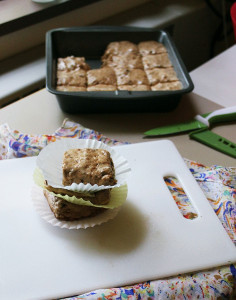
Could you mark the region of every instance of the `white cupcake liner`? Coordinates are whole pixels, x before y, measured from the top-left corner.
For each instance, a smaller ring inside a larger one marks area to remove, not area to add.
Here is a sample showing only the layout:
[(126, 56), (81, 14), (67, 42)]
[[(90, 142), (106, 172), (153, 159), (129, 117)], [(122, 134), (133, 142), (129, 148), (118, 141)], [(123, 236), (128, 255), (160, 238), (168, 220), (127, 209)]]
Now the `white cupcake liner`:
[[(101, 190), (108, 189), (121, 186), (125, 183), (129, 174), (131, 170), (126, 159), (120, 155), (112, 148), (103, 143), (96, 140), (88, 139), (82, 139), (66, 138), (50, 144), (42, 150), (37, 158), (37, 165), (43, 173), (45, 180), (47, 180), (48, 184), (49, 185), (56, 188), (62, 188), (78, 192), (95, 192)], [(78, 148), (104, 149), (109, 151), (114, 164), (115, 172), (115, 177), (117, 181), (117, 184), (113, 186), (102, 186), (87, 184), (78, 184), (74, 183), (69, 186), (62, 186), (62, 166), (63, 156), (66, 151), (70, 149), (76, 149)]]
[[(65, 194), (58, 194), (54, 192), (49, 192), (51, 193), (55, 196), (59, 197), (65, 200), (66, 201), (79, 205), (93, 206), (98, 207), (110, 209), (113, 209), (123, 205), (127, 198), (128, 189), (127, 184), (125, 184), (118, 187), (114, 188), (110, 190), (110, 200), (108, 204), (98, 205), (94, 204), (90, 201), (88, 200), (84, 200), (83, 197), (70, 196)], [(35, 184), (43, 189), (45, 189), (44, 178), (42, 173), (38, 167), (36, 167), (33, 176)], [(95, 195), (88, 194), (87, 196), (91, 196), (91, 201), (94, 195), (95, 198)]]
[(55, 217), (49, 206), (47, 201), (43, 193), (43, 189), (35, 185), (32, 189), (31, 192), (31, 196), (34, 206), (36, 210), (42, 218), (53, 226), (56, 226), (61, 228), (72, 229), (84, 229), (95, 226), (100, 225), (114, 218), (118, 213), (120, 209), (120, 207), (112, 209), (108, 209), (102, 213), (96, 216), (82, 219), (77, 221), (61, 221), (55, 218)]

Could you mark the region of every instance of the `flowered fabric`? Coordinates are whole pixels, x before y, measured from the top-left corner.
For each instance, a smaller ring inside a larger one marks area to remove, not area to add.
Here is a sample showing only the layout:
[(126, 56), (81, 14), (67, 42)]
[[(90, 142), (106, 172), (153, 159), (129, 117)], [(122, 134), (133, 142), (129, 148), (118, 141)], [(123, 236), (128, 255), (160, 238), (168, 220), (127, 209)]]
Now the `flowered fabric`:
[[(104, 289), (93, 291), (86, 294), (67, 298), (67, 300), (74, 300), (83, 299), (90, 300), (97, 299), (101, 300), (150, 299), (230, 299), (236, 299), (236, 265), (232, 265), (202, 272), (202, 271), (159, 280), (155, 280), (124, 287)], [(190, 160), (185, 159), (185, 162), (206, 196), (219, 219), (232, 240), (236, 244), (236, 168), (228, 168), (220, 166), (214, 166), (208, 167)], [(71, 137), (82, 139), (87, 138), (96, 139), (110, 145), (120, 145), (129, 143), (107, 138), (103, 134), (91, 129), (85, 128), (79, 124), (66, 119), (60, 128), (53, 135), (30, 135), (21, 133), (16, 130), (11, 130), (7, 124), (0, 125), (0, 160), (4, 159), (19, 158), (27, 156), (35, 156), (48, 144), (62, 138)], [(175, 201), (184, 217), (192, 219), (198, 216), (177, 179), (173, 177), (166, 177), (165, 181)]]
[(81, 125), (70, 121), (66, 119), (61, 126), (54, 134), (50, 135), (32, 135), (24, 134), (16, 130), (11, 130), (7, 124), (2, 124), (0, 127), (0, 159), (19, 158), (27, 156), (36, 156), (46, 145), (59, 139), (68, 137), (72, 138), (87, 139), (95, 139), (109, 145), (114, 145), (129, 144), (112, 139), (106, 137), (100, 133), (96, 131), (91, 129), (85, 128)]

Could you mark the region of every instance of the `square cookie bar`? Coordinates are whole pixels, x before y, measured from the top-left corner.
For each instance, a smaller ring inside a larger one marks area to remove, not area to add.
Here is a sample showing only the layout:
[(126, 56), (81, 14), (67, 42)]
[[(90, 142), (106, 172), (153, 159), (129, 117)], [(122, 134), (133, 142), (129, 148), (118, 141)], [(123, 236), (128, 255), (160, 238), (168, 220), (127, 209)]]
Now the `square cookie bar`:
[[(46, 190), (44, 190), (44, 195), (47, 200), (48, 203), (50, 208), (54, 215), (58, 220), (65, 221), (73, 221), (78, 220), (82, 218), (91, 217), (101, 213), (105, 211), (105, 209), (98, 207), (82, 205), (78, 205), (73, 203), (71, 203), (51, 193)], [(105, 199), (107, 201), (104, 203), (108, 203), (110, 199), (110, 193), (109, 189), (108, 191), (105, 190), (100, 192), (100, 197), (101, 199)], [(85, 197), (82, 199), (90, 201), (94, 198), (90, 198), (86, 199)], [(103, 203), (96, 203), (99, 204), (105, 204)]]
[(167, 90), (165, 91), (172, 90), (178, 90), (182, 89), (182, 83), (179, 81), (172, 81), (174, 82), (158, 83), (157, 84), (152, 86), (151, 89), (153, 91), (162, 91)]
[(126, 55), (116, 55), (110, 56), (106, 59), (103, 60), (103, 66), (108, 66), (114, 68), (118, 68), (137, 69), (143, 69), (143, 64), (141, 56), (138, 53), (137, 55), (131, 52)]
[(167, 52), (167, 50), (165, 46), (161, 43), (156, 41), (143, 41), (138, 44), (138, 48), (139, 52), (142, 56), (158, 54)]
[(86, 88), (86, 84), (87, 80), (86, 75), (86, 71), (81, 69), (77, 69), (79, 70), (65, 71), (57, 71), (57, 86), (75, 86), (82, 87)]
[(140, 69), (132, 69), (117, 68), (115, 71), (117, 78), (117, 84), (118, 86), (123, 85), (149, 85), (148, 79), (144, 70)]
[(145, 70), (161, 67), (162, 68), (167, 68), (172, 66), (172, 64), (167, 53), (163, 53), (161, 54), (151, 55), (143, 56), (142, 59), (143, 65)]
[(156, 84), (160, 82), (162, 83), (165, 82), (178, 81), (178, 79), (175, 71), (174, 68), (170, 67), (172, 68), (157, 68), (149, 70), (146, 70), (146, 73), (151, 86)]
[(87, 148), (83, 149), (70, 149), (64, 153), (62, 168), (63, 172), (63, 180), (62, 184), (65, 186), (70, 185), (73, 183), (82, 183), (86, 184), (89, 183), (92, 185), (96, 184), (99, 185), (115, 185), (116, 183), (114, 166), (109, 152), (103, 149), (94, 149)]
[(127, 55), (130, 53), (134, 53), (132, 54), (137, 55), (138, 53), (138, 46), (135, 44), (129, 41), (117, 41), (109, 43), (106, 49), (102, 58), (102, 61), (106, 60), (108, 57), (113, 56), (122, 56)]
[(87, 91), (91, 91), (89, 92), (96, 91), (115, 91), (117, 90), (117, 86), (115, 85), (108, 85), (98, 84), (96, 85), (87, 87)]
[(87, 88), (86, 87), (74, 86), (69, 86), (61, 85), (63, 86), (58, 86), (55, 88), (59, 91), (72, 92), (76, 92), (87, 91)]
[(150, 91), (151, 89), (149, 85), (145, 85), (139, 84), (141, 85), (120, 85), (118, 86), (118, 90), (135, 91)]
[(101, 89), (102, 87), (106, 89), (104, 90), (116, 90), (117, 83), (116, 79), (116, 75), (113, 69), (109, 67), (105, 67), (98, 69), (94, 69), (87, 72), (87, 82), (88, 86), (87, 90), (90, 91), (102, 90)]
[(90, 69), (89, 65), (85, 62), (85, 58), (84, 57), (80, 57), (68, 56), (64, 58), (58, 58), (57, 63), (57, 70), (60, 71), (69, 71), (82, 69), (83, 70), (88, 70)]

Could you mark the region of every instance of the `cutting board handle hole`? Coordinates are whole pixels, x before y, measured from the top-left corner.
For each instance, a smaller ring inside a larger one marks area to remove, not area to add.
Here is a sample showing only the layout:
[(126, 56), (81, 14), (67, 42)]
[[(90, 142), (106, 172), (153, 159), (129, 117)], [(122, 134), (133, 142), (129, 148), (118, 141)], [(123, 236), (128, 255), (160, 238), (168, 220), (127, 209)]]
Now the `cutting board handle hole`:
[[(164, 181), (170, 192), (177, 206), (184, 218), (186, 218), (192, 220), (198, 217), (198, 215), (191, 202), (184, 190), (179, 180), (174, 176), (167, 176), (163, 177)], [(181, 201), (178, 200), (182, 199), (181, 200)]]

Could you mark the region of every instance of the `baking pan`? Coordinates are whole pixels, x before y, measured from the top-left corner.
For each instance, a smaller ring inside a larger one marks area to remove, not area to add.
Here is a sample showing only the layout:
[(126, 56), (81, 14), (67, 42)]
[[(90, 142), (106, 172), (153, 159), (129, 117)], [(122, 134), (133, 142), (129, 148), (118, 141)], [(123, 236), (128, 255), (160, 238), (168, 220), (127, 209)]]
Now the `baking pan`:
[[(116, 113), (125, 112), (167, 112), (176, 108), (180, 100), (182, 95), (192, 91), (194, 86), (175, 45), (168, 33), (162, 30), (136, 27), (116, 26), (88, 26), (86, 27), (75, 27), (54, 29), (46, 32), (46, 87), (48, 91), (56, 95), (59, 104), (62, 110), (67, 113), (103, 113), (112, 112)], [(92, 69), (101, 67), (101, 58), (109, 42), (127, 40), (137, 44), (142, 41), (153, 40), (160, 42), (167, 48), (168, 54), (177, 75), (183, 86), (182, 90), (170, 91), (110, 91), (88, 92), (65, 92), (56, 90), (56, 72), (57, 58), (69, 56), (80, 56), (85, 57), (86, 61)]]

